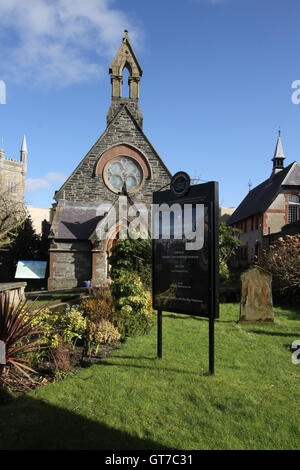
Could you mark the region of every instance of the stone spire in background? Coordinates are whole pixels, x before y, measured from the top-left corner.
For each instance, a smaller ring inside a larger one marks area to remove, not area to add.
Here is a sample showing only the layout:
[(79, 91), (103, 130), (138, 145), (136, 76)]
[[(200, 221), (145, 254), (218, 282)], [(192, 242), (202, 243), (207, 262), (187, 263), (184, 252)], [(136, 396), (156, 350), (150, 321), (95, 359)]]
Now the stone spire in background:
[(23, 137), (22, 144), (20, 152), (20, 160), (23, 164), (23, 171), (25, 175), (27, 171), (27, 147), (26, 136), (24, 135)]

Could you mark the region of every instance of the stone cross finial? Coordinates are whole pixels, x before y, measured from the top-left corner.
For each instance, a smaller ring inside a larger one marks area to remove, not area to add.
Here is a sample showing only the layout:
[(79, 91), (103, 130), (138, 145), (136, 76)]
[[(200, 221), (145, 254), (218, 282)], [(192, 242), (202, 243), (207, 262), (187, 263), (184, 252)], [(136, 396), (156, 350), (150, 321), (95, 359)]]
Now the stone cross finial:
[(126, 40), (130, 41), (129, 40), (128, 30), (125, 29), (124, 31), (124, 35), (123, 42), (127, 41)]

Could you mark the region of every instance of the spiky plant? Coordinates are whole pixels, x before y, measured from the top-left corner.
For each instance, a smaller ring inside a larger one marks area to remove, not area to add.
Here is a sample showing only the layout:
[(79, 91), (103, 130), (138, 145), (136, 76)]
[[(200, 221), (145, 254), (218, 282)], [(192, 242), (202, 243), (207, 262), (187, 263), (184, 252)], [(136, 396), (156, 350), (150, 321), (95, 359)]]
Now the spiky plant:
[(2, 292), (0, 300), (0, 340), (5, 344), (5, 364), (0, 364), (0, 383), (8, 385), (12, 384), (29, 389), (37, 384), (32, 375), (37, 373), (29, 366), (30, 362), (28, 355), (41, 347), (41, 335), (42, 331), (36, 326), (32, 327), (32, 323), (39, 311), (33, 311), (33, 304), (29, 304), (27, 300), (12, 301), (8, 292)]

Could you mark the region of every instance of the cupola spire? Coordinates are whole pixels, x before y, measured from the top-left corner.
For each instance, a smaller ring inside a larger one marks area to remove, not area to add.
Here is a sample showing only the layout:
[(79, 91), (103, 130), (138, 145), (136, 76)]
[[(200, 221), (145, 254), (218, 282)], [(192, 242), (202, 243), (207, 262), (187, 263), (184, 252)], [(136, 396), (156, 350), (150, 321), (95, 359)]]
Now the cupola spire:
[(284, 162), (285, 156), (284, 156), (282, 144), (281, 139), (281, 133), (280, 128), (278, 132), (278, 137), (275, 149), (274, 155), (272, 159), (273, 163), (273, 166), (272, 175), (277, 173), (283, 169), (284, 167)]
[(20, 151), (20, 160), (23, 164), (23, 171), (26, 175), (27, 169), (27, 157), (28, 153), (27, 148), (26, 136), (24, 134)]

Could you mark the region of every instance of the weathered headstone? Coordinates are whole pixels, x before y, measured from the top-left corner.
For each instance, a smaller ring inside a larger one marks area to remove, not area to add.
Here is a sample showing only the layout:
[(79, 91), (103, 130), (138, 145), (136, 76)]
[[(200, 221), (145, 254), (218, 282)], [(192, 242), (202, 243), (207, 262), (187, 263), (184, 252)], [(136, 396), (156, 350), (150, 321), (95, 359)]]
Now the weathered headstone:
[(272, 275), (267, 271), (259, 266), (256, 265), (251, 267), (241, 275), (242, 285), (241, 292), (240, 315), (239, 322), (246, 323), (274, 322), (272, 294)]
[(1, 340), (0, 341), (0, 365), (5, 365), (6, 363), (6, 347), (5, 343)]

